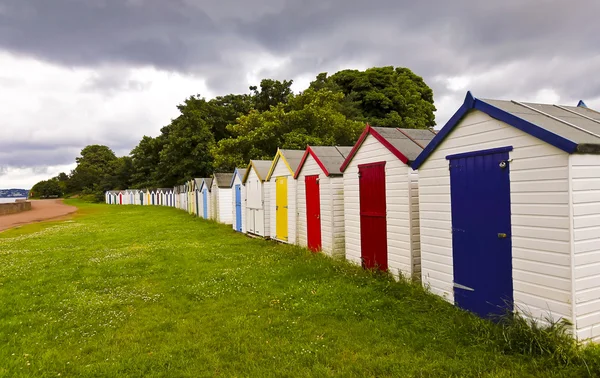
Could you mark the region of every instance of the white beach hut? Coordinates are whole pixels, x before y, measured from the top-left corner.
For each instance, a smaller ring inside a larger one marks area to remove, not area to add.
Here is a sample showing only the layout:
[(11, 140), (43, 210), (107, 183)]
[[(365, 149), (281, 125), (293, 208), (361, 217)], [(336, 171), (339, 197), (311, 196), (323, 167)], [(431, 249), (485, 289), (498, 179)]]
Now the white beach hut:
[(298, 228), (298, 244), (314, 251), (322, 251), (332, 256), (344, 256), (344, 232), (343, 177), (340, 168), (353, 147), (324, 146), (314, 147), (308, 146), (295, 174), (297, 189)]
[(202, 178), (199, 190), (201, 198), (200, 199), (201, 203), (200, 210), (200, 217), (207, 219), (212, 219), (213, 210), (211, 204), (211, 198), (212, 178)]
[(266, 237), (270, 237), (270, 227), (268, 207), (270, 200), (270, 192), (268, 187), (265, 182), (266, 177), (272, 164), (272, 160), (251, 160), (247, 168), (244, 176), (242, 180), (245, 190), (246, 199), (245, 203), (246, 211), (243, 217), (245, 222), (243, 226), (248, 234)]
[(522, 311), (536, 318), (547, 317), (571, 319), (573, 332), (578, 338), (600, 341), (600, 171), (600, 113), (584, 107), (535, 104), (522, 102), (478, 99), (467, 93), (464, 103), (413, 164), (419, 171), (421, 221), (422, 281), (435, 293), (463, 308), (483, 316), (508, 310)]
[(345, 255), (347, 260), (360, 264), (366, 268), (376, 268), (390, 271), (394, 276), (419, 279), (420, 271), (418, 193), (417, 174), (409, 167), (419, 154), (435, 135), (434, 131), (424, 130), (372, 127), (367, 125), (364, 131), (341, 167), (344, 182)]
[(214, 210), (212, 218), (220, 223), (227, 224), (232, 224), (232, 201), (231, 182), (233, 177), (233, 173), (214, 173), (213, 177), (211, 193), (212, 205)]
[(232, 226), (235, 231), (246, 233), (246, 228), (244, 222), (244, 216), (246, 209), (246, 198), (245, 187), (242, 181), (246, 172), (246, 168), (236, 168), (233, 174), (230, 186), (231, 187), (232, 209)]
[(294, 177), (295, 172), (304, 154), (304, 150), (292, 150), (278, 149), (266, 179), (269, 184), (271, 193), (269, 205), (271, 237), (284, 243), (295, 244), (297, 232), (296, 181)]

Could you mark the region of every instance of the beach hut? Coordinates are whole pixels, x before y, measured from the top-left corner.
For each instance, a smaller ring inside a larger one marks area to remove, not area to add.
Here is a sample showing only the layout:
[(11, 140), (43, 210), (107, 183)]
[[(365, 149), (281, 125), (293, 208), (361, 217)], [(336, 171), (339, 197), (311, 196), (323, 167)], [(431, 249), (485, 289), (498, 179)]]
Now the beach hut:
[(340, 168), (343, 173), (344, 191), (345, 251), (346, 259), (359, 264), (368, 269), (375, 268), (389, 271), (396, 277), (420, 279), (419, 225), (417, 175), (409, 166), (436, 134), (430, 130), (425, 130), (373, 127), (368, 125)]
[(173, 207), (174, 207), (173, 198), (173, 188), (168, 188), (168, 190), (166, 193), (166, 206)]
[(343, 192), (343, 177), (340, 168), (353, 147), (324, 146), (314, 147), (308, 146), (294, 176), (297, 186), (298, 232), (298, 244), (314, 251), (321, 250), (332, 256), (344, 256), (344, 223)]
[(131, 200), (130, 201), (132, 205), (140, 205), (139, 189), (130, 189)]
[(211, 198), (212, 178), (202, 178), (200, 182), (199, 190), (200, 196), (200, 201), (201, 205), (199, 208), (200, 212), (200, 216), (205, 219), (211, 219), (212, 217)]
[(231, 189), (232, 209), (231, 215), (232, 217), (232, 226), (234, 230), (245, 233), (246, 231), (244, 220), (244, 214), (246, 210), (245, 199), (246, 201), (245, 188), (242, 182), (246, 172), (246, 168), (235, 168), (230, 185)]
[(600, 174), (600, 113), (585, 107), (538, 104), (511, 101), (476, 99), (468, 92), (463, 104), (413, 164), (419, 171), (421, 222), (422, 278), (433, 292), (462, 308), (483, 316), (513, 310), (537, 318), (569, 319), (573, 323), (572, 332), (580, 339), (600, 340)]
[(213, 219), (220, 223), (227, 224), (232, 224), (232, 197), (231, 184), (233, 176), (233, 173), (214, 173), (213, 178), (211, 192), (211, 196), (213, 208)]
[(295, 244), (297, 231), (296, 184), (294, 177), (295, 172), (304, 154), (304, 150), (292, 150), (278, 149), (266, 179), (269, 184), (271, 193), (269, 207), (271, 237), (284, 243)]
[(145, 205), (152, 205), (152, 190), (150, 189), (145, 189), (144, 196), (145, 194)]
[(124, 193), (123, 191), (118, 191), (117, 194), (117, 202), (119, 205), (123, 205), (123, 201)]
[(188, 211), (188, 192), (187, 183), (184, 183), (181, 187), (181, 191), (182, 203), (181, 210)]
[(173, 189), (173, 205), (175, 208), (179, 208), (179, 187), (177, 186), (176, 185)]
[(245, 189), (246, 201), (246, 211), (243, 217), (246, 223), (242, 225), (249, 234), (265, 237), (270, 237), (270, 214), (268, 210), (270, 201), (270, 193), (269, 188), (265, 181), (272, 163), (272, 160), (251, 160), (246, 170), (246, 172), (242, 180)]
[(110, 204), (110, 193), (111, 192), (107, 191), (105, 193), (105, 202), (106, 204)]

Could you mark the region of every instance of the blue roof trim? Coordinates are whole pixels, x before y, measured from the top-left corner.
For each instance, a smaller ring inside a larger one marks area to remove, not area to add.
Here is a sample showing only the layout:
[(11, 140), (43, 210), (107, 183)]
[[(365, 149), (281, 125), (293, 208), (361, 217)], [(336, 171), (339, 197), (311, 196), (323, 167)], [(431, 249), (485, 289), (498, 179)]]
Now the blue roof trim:
[(582, 100), (580, 100), (577, 105), (577, 107), (581, 107), (588, 108), (584, 101)]
[(429, 143), (410, 165), (413, 170), (416, 170), (429, 156), (445, 138), (474, 105), (474, 98), (469, 90), (466, 96), (463, 104), (448, 121), (445, 125)]
[(509, 152), (513, 150), (513, 146), (504, 146), (506, 147), (501, 147), (483, 150), (473, 151), (462, 153), (454, 154), (446, 156), (447, 161), (448, 160), (462, 158), (477, 156), (487, 155), (504, 152)]
[(550, 144), (570, 154), (575, 152), (577, 148), (577, 144), (569, 140), (505, 111), (498, 108), (472, 96), (471, 92), (468, 92), (462, 105), (426, 147), (412, 163), (410, 167), (414, 170), (418, 169), (422, 164), (457, 125), (460, 121), (470, 110), (475, 109), (483, 112), (494, 118), (504, 122), (518, 129)]
[(234, 172), (232, 176), (232, 179), (230, 183), (230, 187), (233, 187), (233, 185), (235, 181), (235, 177), (238, 176), (240, 177), (240, 180), (243, 180), (243, 177), (240, 175), (239, 174), (238, 168), (235, 168)]

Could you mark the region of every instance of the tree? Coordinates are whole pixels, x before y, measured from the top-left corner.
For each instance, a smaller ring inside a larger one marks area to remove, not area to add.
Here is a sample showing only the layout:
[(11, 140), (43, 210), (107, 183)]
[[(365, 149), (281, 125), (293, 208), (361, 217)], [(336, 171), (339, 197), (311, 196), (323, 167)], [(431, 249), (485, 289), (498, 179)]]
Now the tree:
[(175, 119), (169, 126), (170, 130), (159, 156), (158, 174), (160, 178), (159, 185), (164, 186), (173, 186), (191, 178), (204, 177), (212, 173), (212, 158), (210, 151), (215, 142), (214, 135), (211, 129), (198, 110), (192, 109), (186, 109), (184, 113)]
[(131, 181), (133, 187), (142, 189), (143, 188), (154, 187), (156, 182), (159, 181), (157, 176), (158, 172), (157, 171), (160, 160), (160, 153), (163, 148), (165, 138), (163, 137), (151, 138), (153, 137), (144, 136), (136, 147), (130, 152), (132, 166)]
[(293, 93), (291, 89), (293, 82), (292, 80), (285, 80), (282, 82), (277, 80), (267, 79), (263, 79), (260, 84), (260, 92), (257, 86), (251, 86), (250, 89), (253, 93), (252, 97), (254, 104), (254, 109), (260, 112), (267, 111), (273, 106), (276, 106), (280, 104), (286, 104), (289, 98)]
[(59, 181), (55, 178), (52, 179), (38, 182), (31, 188), (30, 192), (30, 196), (36, 198), (62, 197), (63, 193)]
[(319, 74), (309, 87), (315, 90), (327, 89), (337, 92), (342, 92), (345, 96), (342, 102), (342, 111), (348, 118), (370, 123), (375, 126), (383, 126), (409, 128), (429, 128), (435, 126), (433, 92), (420, 76), (416, 75), (408, 68), (390, 67), (374, 67), (364, 71), (352, 70), (346, 70), (340, 71), (329, 77), (324, 73)]
[(117, 159), (114, 153), (109, 147), (100, 145), (90, 145), (81, 150), (81, 156), (76, 158), (77, 166), (72, 172), (67, 187), (70, 193), (91, 192), (102, 190), (105, 186), (103, 181), (106, 175), (112, 174), (115, 166), (114, 164)]
[(318, 91), (310, 89), (297, 96), (291, 96), (287, 105), (282, 103), (264, 112), (253, 111), (246, 116), (240, 117), (237, 124), (228, 126), (230, 131), (236, 137), (220, 140), (212, 152), (214, 157), (214, 163), (217, 168), (231, 170), (237, 166), (245, 166), (250, 159), (272, 159), (278, 148), (303, 149), (308, 145), (352, 145), (357, 139), (364, 127), (363, 123), (347, 119), (340, 111), (340, 101), (344, 98), (342, 93), (335, 93), (326, 89)]

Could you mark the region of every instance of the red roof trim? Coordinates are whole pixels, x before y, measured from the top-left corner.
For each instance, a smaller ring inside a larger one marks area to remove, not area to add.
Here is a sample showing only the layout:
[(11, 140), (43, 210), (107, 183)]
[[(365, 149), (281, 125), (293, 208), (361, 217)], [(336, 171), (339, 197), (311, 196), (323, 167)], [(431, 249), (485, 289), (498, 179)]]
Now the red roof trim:
[(330, 176), (330, 174), (316, 154), (312, 149), (310, 146), (307, 146), (306, 150), (298, 167), (294, 175), (294, 179), (297, 179), (309, 154), (313, 157), (326, 176)]
[(367, 124), (365, 129), (361, 135), (359, 139), (352, 149), (350, 153), (342, 165), (340, 169), (343, 173), (366, 138), (370, 134), (383, 145), (395, 156), (405, 164), (408, 164), (408, 158), (404, 155), (383, 137), (378, 133), (368, 124)]

